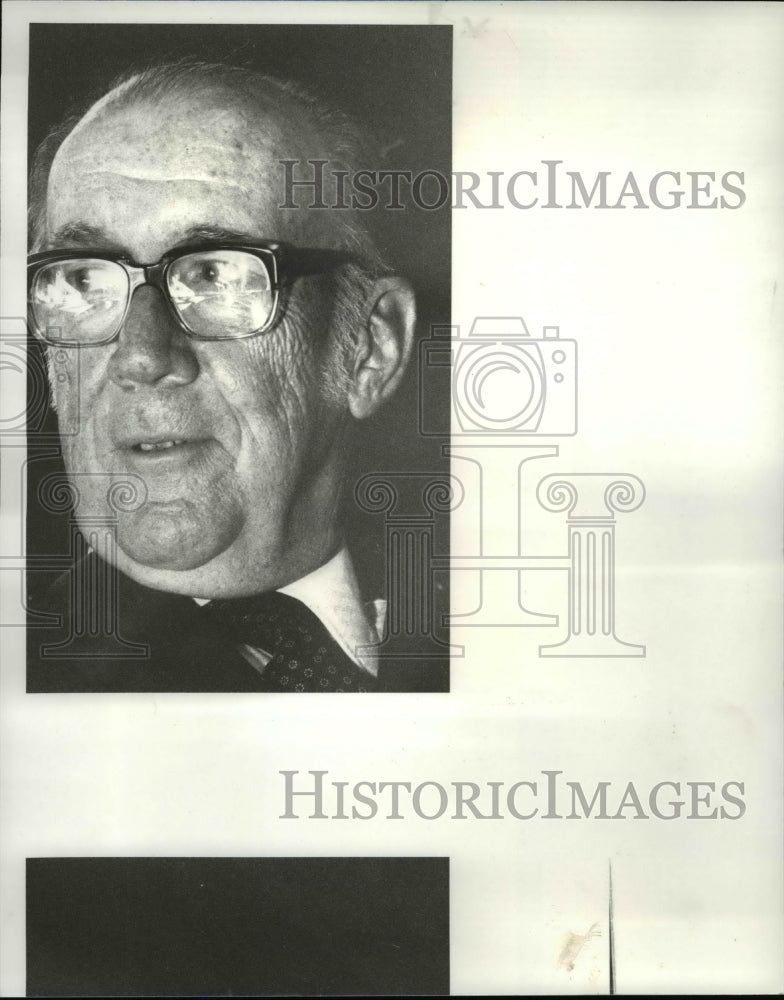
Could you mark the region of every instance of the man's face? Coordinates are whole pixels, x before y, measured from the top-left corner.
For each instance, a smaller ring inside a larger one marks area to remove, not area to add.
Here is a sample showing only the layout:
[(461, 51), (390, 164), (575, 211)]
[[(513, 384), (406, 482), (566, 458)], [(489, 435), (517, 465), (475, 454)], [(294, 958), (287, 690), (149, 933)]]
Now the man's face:
[[(270, 333), (239, 341), (199, 342), (186, 336), (157, 290), (147, 285), (136, 290), (124, 326), (112, 344), (66, 350), (66, 380), (54, 383), (55, 402), (61, 418), (71, 426), (78, 415), (78, 434), (63, 441), (66, 466), (82, 497), (76, 512), (85, 528), (89, 517), (111, 513), (106, 500), (109, 483), (129, 479), (146, 489), (146, 500), (140, 508), (118, 515), (118, 565), (133, 577), (153, 587), (206, 596), (247, 593), (284, 584), (326, 559), (337, 539), (334, 517), (339, 494), (342, 415), (325, 403), (318, 377), (330, 350), (331, 299), (326, 277), (297, 279), (282, 320)], [(100, 248), (123, 253), (138, 263), (152, 263), (177, 246), (208, 238), (279, 239), (303, 246), (329, 246), (328, 222), (317, 213), (279, 211), (279, 159), (302, 155), (283, 128), (249, 108), (205, 96), (192, 100), (106, 110), (76, 128), (57, 154), (49, 181), (46, 231), (52, 248)]]

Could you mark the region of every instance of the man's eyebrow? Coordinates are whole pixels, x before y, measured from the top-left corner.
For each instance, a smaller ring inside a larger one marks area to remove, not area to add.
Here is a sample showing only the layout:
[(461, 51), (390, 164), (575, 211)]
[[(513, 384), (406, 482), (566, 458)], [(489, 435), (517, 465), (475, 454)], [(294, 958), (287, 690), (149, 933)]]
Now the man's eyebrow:
[(221, 241), (242, 242), (252, 244), (259, 241), (258, 235), (245, 231), (207, 224), (202, 224), (191, 227), (183, 233), (176, 246), (197, 242), (214, 240)]
[(60, 227), (47, 242), (50, 249), (65, 246), (104, 247), (116, 248), (115, 242), (109, 239), (106, 233), (102, 228), (80, 222), (69, 222)]
[[(69, 222), (60, 227), (47, 242), (47, 249), (56, 249), (64, 247), (104, 249), (123, 252), (124, 248), (114, 240), (100, 227), (81, 222)], [(259, 241), (259, 236), (248, 231), (207, 224), (199, 224), (189, 228), (180, 234), (178, 239), (168, 249), (173, 250), (189, 244), (208, 241), (245, 243), (253, 245)]]

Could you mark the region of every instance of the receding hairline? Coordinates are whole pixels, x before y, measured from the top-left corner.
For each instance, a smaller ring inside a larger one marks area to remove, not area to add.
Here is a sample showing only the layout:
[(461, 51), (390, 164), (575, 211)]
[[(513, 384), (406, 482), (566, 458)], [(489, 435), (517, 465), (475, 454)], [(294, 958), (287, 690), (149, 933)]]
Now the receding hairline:
[(117, 81), (86, 112), (77, 127), (110, 110), (144, 102), (176, 104), (181, 100), (191, 106), (194, 98), (206, 94), (216, 106), (230, 107), (268, 118), (285, 133), (298, 132), (304, 125), (322, 143), (328, 156), (338, 160), (344, 156), (351, 159), (361, 156), (367, 145), (367, 137), (350, 116), (322, 102), (297, 84), (253, 70), (219, 63), (184, 61), (163, 64), (127, 75)]
[[(102, 116), (139, 104), (176, 106), (179, 101), (191, 109), (201, 95), (208, 95), (213, 106), (240, 109), (257, 120), (248, 125), (253, 127), (265, 119), (272, 125), (284, 144), (296, 140), (294, 158), (307, 159), (314, 155), (329, 161), (329, 170), (346, 170), (350, 176), (366, 164), (364, 160), (373, 144), (366, 130), (340, 109), (326, 103), (295, 83), (254, 70), (227, 64), (184, 60), (163, 63), (122, 75), (79, 116), (72, 116), (65, 127), (52, 133), (48, 152), (34, 163), (30, 210), (34, 244), (40, 244), (45, 223), (46, 179), (63, 146)], [(382, 263), (369, 228), (371, 213), (330, 212), (342, 233), (345, 247), (380, 267)]]
[(223, 83), (205, 80), (201, 84), (186, 88), (174, 88), (159, 97), (146, 89), (127, 89), (123, 84), (111, 90), (91, 106), (76, 123), (61, 144), (55, 157), (65, 147), (80, 141), (84, 132), (94, 127), (98, 128), (115, 118), (139, 109), (149, 110), (163, 118), (177, 114), (178, 106), (193, 112), (193, 101), (203, 99), (202, 107), (206, 113), (224, 112), (228, 115), (235, 114), (247, 124), (250, 142), (263, 131), (281, 149), (292, 150), (295, 156), (298, 149), (310, 156), (324, 156), (330, 158), (334, 155), (329, 140), (309, 118), (307, 112), (292, 95), (259, 89), (255, 93), (231, 89)]

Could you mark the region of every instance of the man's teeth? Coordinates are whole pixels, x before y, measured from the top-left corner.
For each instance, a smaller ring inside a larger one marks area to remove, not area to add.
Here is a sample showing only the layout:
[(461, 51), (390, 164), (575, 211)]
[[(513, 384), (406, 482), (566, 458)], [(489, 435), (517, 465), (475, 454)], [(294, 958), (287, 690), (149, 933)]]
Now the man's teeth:
[(157, 450), (163, 450), (168, 449), (176, 445), (180, 445), (184, 443), (184, 439), (172, 439), (174, 440), (169, 440), (151, 443), (145, 442), (141, 442), (138, 446), (141, 451), (147, 452)]

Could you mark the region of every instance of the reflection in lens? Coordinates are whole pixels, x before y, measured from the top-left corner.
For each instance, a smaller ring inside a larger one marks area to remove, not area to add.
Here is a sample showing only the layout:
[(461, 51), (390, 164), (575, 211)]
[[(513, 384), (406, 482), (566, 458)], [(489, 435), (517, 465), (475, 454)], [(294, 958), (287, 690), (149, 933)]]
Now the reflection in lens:
[(176, 308), (191, 331), (203, 337), (227, 337), (247, 335), (261, 328), (269, 321), (273, 302), (272, 282), (266, 265), (259, 257), (245, 251), (225, 250), (193, 253), (180, 258), (170, 268), (167, 279), (169, 293)]
[(31, 292), (31, 302), (34, 320), (38, 330), (50, 340), (77, 343), (97, 343), (112, 336), (117, 329), (124, 313), (128, 294), (128, 279), (122, 267), (114, 262), (95, 259), (74, 259), (44, 265), (35, 276)]

